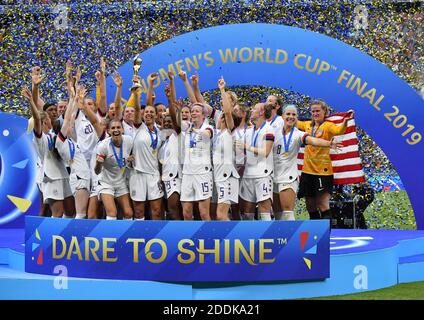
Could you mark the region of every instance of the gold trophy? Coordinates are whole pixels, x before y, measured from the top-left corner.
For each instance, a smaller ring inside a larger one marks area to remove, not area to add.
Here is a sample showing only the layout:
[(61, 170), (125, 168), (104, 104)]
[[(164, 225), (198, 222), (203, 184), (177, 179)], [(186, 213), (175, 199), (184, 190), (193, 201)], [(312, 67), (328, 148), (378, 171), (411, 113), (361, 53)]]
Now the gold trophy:
[[(133, 60), (133, 66), (134, 76), (137, 76), (141, 67), (142, 63), (142, 59), (141, 59), (138, 54)], [(142, 87), (141, 83), (138, 81), (134, 80), (134, 77), (132, 81), (133, 83), (133, 85), (130, 90), (131, 91), (135, 90)]]

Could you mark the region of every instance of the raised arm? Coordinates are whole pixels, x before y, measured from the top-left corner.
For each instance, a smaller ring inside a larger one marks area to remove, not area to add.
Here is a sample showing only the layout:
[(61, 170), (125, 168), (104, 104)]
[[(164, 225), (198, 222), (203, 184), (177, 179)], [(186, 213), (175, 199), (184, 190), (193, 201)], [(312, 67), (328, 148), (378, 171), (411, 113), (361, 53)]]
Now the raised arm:
[(34, 131), (36, 134), (36, 136), (40, 137), (42, 133), (42, 128), (41, 119), (38, 108), (37, 107), (33, 100), (33, 97), (31, 91), (26, 87), (24, 87), (21, 92), (22, 96), (26, 98), (30, 104), (31, 109), (31, 113), (34, 120)]
[(68, 97), (72, 96), (71, 95), (71, 92), (75, 86), (73, 79), (72, 70), (72, 64), (71, 60), (68, 60), (66, 63), (65, 72), (65, 76), (66, 86)]
[(177, 114), (175, 106), (176, 101), (173, 100), (173, 92), (172, 94), (171, 84), (168, 84), (165, 89), (165, 93), (167, 97), (168, 101), (168, 107), (169, 113), (171, 117), (173, 125), (174, 128), (178, 135), (181, 131), (180, 122), (178, 122), (177, 118)]
[(123, 116), (122, 113), (121, 99), (122, 93), (123, 80), (119, 73), (117, 71), (113, 76), (114, 84), (115, 82), (116, 87), (115, 102), (114, 100), (115, 106), (115, 118), (118, 118), (116, 119), (121, 120)]
[[(134, 121), (135, 125), (140, 125), (142, 122), (142, 113), (140, 103), (141, 88), (139, 88), (132, 91), (132, 94), (134, 98), (133, 102), (134, 112)], [(137, 77), (139, 76), (135, 76), (133, 77)]]
[(234, 123), (232, 115), (233, 108), (231, 103), (229, 100), (227, 95), (225, 91), (225, 81), (223, 77), (222, 78), (218, 80), (218, 86), (220, 90), (221, 94), (222, 103), (223, 107), (223, 111), (226, 123), (227, 128), (231, 131), (234, 129)]
[(146, 96), (146, 106), (153, 106), (154, 104), (154, 98), (153, 85), (154, 83), (157, 79), (159, 75), (157, 73), (153, 73), (149, 75), (147, 80), (148, 82), (148, 86)]
[(99, 104), (98, 106), (101, 114), (106, 114), (107, 110), (106, 91), (106, 77), (105, 79), (106, 73), (106, 63), (105, 59), (101, 56), (100, 63), (100, 72), (98, 80), (99, 80), (100, 90), (100, 99)]
[(188, 95), (189, 99), (191, 103), (196, 103), (197, 101), (195, 95), (191, 86), (187, 78), (187, 73), (181, 70), (180, 70), (178, 74), (179, 77), (183, 80), (186, 91)]
[(69, 134), (69, 130), (72, 126), (73, 120), (72, 122), (72, 117), (75, 117), (75, 113), (77, 108), (75, 93), (71, 93), (69, 97), (69, 101), (64, 116), (64, 121), (61, 128), (61, 132), (63, 136), (67, 137)]
[(198, 74), (197, 74), (190, 76), (191, 82), (192, 80), (192, 85), (196, 100), (198, 103), (202, 103), (202, 104), (206, 103), (200, 91), (199, 84), (199, 79)]
[(39, 87), (40, 83), (44, 80), (44, 77), (45, 76), (41, 75), (41, 68), (37, 66), (33, 68), (32, 69), (31, 75), (32, 81), (32, 98), (38, 110), (42, 110), (44, 103), (44, 102), (39, 96)]
[(170, 84), (171, 93), (171, 97), (174, 104), (177, 100), (177, 98), (175, 84), (174, 73), (172, 71), (168, 71), (168, 77), (170, 81), (169, 86)]

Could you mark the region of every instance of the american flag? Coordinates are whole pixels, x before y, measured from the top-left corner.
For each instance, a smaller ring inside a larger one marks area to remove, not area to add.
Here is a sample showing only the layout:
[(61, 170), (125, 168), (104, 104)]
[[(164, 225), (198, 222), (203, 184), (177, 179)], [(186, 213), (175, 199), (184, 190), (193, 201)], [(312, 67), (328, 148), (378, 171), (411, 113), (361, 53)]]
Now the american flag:
[[(358, 141), (356, 133), (356, 127), (354, 119), (350, 119), (348, 123), (346, 131), (344, 135), (335, 136), (336, 141), (342, 142), (343, 146), (338, 150), (330, 149), (330, 157), (332, 161), (335, 185), (360, 183), (365, 181), (365, 177), (362, 168), (358, 145)], [(336, 124), (341, 124), (344, 118), (350, 115), (346, 112), (341, 112), (330, 115), (326, 120)], [(304, 147), (302, 147), (299, 152), (297, 161), (299, 173), (300, 174), (303, 167)]]

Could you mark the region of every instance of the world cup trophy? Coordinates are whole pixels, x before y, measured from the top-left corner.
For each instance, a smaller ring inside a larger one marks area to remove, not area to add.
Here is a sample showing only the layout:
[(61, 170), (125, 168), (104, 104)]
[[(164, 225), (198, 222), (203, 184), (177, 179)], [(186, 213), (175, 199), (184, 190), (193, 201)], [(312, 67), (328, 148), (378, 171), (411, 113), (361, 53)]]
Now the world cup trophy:
[[(134, 76), (138, 76), (138, 74), (142, 64), (142, 59), (141, 59), (138, 54), (133, 60), (133, 66)], [(133, 76), (133, 81), (132, 79), (133, 85), (130, 90), (131, 91), (135, 90), (142, 87), (141, 83), (136, 79), (135, 80)]]

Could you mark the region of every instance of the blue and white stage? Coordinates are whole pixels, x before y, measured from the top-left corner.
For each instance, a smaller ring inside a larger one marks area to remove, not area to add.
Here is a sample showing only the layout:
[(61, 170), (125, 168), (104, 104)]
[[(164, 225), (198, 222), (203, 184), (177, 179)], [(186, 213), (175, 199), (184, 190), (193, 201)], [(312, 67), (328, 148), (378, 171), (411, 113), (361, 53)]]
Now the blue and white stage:
[(65, 283), (62, 277), (25, 273), (25, 238), (24, 229), (2, 229), (0, 233), (0, 299), (107, 299), (120, 300), (143, 299), (196, 300), (209, 299), (213, 300), (242, 299), (286, 299), (305, 298), (363, 292), (387, 287), (406, 282), (424, 281), (424, 231), (374, 230), (350, 230), (332, 229), (330, 239), (330, 277), (324, 280), (261, 282), (203, 282), (179, 283), (147, 281), (73, 278), (69, 277)]

